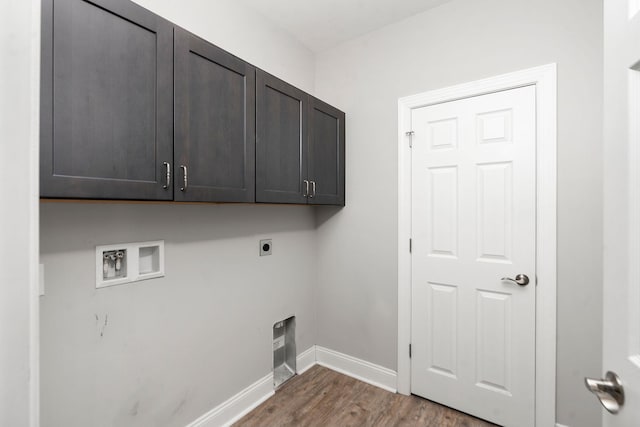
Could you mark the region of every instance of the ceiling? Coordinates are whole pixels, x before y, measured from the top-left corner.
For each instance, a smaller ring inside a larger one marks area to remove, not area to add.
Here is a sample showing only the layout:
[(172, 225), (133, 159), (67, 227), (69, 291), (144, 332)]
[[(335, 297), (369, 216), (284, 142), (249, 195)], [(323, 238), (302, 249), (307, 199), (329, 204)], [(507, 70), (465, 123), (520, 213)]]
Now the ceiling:
[(246, 4), (282, 28), (300, 41), (315, 53), (331, 48), (343, 42), (437, 6), (450, 0), (241, 0)]

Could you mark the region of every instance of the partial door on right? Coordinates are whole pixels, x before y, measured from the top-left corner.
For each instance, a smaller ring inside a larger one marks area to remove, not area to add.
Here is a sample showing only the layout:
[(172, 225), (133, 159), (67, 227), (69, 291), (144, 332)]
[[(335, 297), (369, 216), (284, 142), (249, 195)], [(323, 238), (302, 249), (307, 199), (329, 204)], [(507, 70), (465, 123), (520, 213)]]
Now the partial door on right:
[(412, 113), (413, 144), (412, 153), (412, 325), (411, 392), (418, 395), (504, 426), (534, 426), (535, 390), (535, 239), (536, 219), (535, 154), (536, 138), (535, 87), (529, 86), (415, 109)]
[(589, 376), (595, 379), (606, 378), (606, 373), (616, 374), (622, 383), (624, 398), (609, 387), (596, 388), (592, 405), (599, 405), (596, 395), (609, 411), (603, 409), (603, 427), (637, 427), (640, 423), (640, 2), (633, 0), (605, 0), (604, 5), (604, 71), (604, 227), (603, 322), (603, 365), (600, 372), (594, 370)]
[(311, 96), (289, 84), (258, 69), (256, 75), (256, 202), (341, 205), (345, 205), (344, 188), (345, 160), (345, 113)]

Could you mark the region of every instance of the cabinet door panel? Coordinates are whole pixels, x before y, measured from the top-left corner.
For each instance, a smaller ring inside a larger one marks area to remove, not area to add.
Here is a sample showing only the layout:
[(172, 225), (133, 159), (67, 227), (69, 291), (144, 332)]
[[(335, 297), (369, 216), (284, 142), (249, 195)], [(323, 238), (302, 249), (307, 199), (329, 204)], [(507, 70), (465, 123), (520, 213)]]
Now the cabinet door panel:
[(256, 81), (256, 125), (257, 129), (256, 142), (256, 201), (275, 203), (307, 203), (303, 193), (303, 181), (307, 175), (303, 149), (306, 138), (306, 116), (305, 112), (308, 96), (300, 90), (260, 70), (257, 70)]
[[(175, 200), (194, 201), (254, 202), (255, 132), (255, 71), (253, 67), (224, 51), (180, 29), (175, 30), (175, 136), (174, 143), (175, 165), (177, 172), (175, 186)], [(187, 186), (184, 190), (183, 167), (186, 166), (188, 174)]]
[(172, 189), (163, 189), (165, 178), (164, 162), (172, 163), (172, 27), (170, 23), (131, 2), (118, 0), (105, 1), (63, 0), (45, 0), (43, 4), (41, 195), (47, 197), (132, 199), (172, 199)]
[(345, 114), (337, 109), (319, 100), (312, 98), (309, 110), (309, 139), (308, 158), (309, 168), (308, 179), (315, 182), (315, 193), (313, 197), (308, 199), (310, 204), (321, 204), (344, 205), (345, 201), (344, 189), (345, 163), (344, 155), (345, 151), (344, 143), (345, 139)]

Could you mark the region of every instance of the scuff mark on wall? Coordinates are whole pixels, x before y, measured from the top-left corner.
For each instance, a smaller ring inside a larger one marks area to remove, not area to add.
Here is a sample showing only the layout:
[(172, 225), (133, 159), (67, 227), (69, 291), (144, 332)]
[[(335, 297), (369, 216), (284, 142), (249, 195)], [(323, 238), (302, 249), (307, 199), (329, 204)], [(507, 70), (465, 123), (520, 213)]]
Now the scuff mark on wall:
[(171, 415), (175, 415), (181, 411), (185, 405), (187, 401), (186, 397), (182, 399), (179, 404), (174, 410)]
[(105, 314), (104, 321), (103, 321), (101, 326), (98, 325), (100, 325), (100, 320), (98, 315), (96, 314), (95, 313), (96, 325), (97, 329), (99, 326), (100, 333), (100, 335), (101, 339), (104, 335), (105, 330), (108, 324), (108, 314)]
[(139, 411), (140, 402), (139, 400), (135, 402), (129, 413), (132, 417), (133, 417), (137, 416)]

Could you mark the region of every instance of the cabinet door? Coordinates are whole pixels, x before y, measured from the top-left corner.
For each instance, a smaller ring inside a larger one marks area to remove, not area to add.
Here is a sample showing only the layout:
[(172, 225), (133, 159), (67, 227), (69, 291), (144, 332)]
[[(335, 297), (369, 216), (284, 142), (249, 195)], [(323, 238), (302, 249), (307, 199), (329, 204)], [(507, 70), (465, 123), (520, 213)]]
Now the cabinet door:
[(253, 202), (255, 195), (255, 68), (215, 46), (177, 27), (175, 33), (175, 127), (174, 150), (176, 173), (174, 196), (176, 201)]
[(316, 184), (308, 203), (313, 204), (345, 205), (345, 189), (344, 185), (345, 169), (345, 114), (339, 110), (315, 98), (311, 98), (309, 105), (308, 122), (309, 130), (308, 147), (308, 179)]
[(42, 0), (42, 35), (41, 138), (40, 173), (41, 197), (111, 199), (145, 199), (170, 200), (174, 196), (171, 187), (164, 189), (166, 176), (165, 163), (172, 164), (172, 24), (127, 0)]
[(257, 69), (256, 83), (256, 201), (275, 203), (308, 203), (304, 193), (303, 179), (306, 179), (307, 169), (304, 149), (307, 136), (305, 110), (308, 98), (304, 92), (262, 71)]

